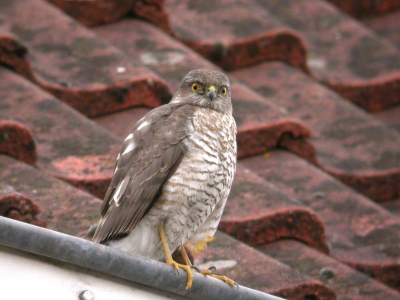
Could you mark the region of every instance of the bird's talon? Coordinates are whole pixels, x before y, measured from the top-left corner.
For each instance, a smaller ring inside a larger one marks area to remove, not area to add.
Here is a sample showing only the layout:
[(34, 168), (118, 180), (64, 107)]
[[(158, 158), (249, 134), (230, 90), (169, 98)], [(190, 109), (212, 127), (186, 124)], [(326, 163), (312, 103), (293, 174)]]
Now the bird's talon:
[(208, 268), (211, 272), (214, 272), (218, 269), (214, 266), (212, 266)]
[(201, 273), (200, 271), (197, 267), (193, 266), (190, 267), (196, 271), (196, 272)]

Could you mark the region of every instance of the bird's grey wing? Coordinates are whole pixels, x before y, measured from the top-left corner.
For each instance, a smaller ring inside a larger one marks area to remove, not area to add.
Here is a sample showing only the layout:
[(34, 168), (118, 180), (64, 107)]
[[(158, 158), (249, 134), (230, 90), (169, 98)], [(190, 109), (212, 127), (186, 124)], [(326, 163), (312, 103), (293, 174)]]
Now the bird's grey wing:
[(176, 169), (185, 154), (186, 150), (182, 142), (189, 134), (187, 125), (194, 113), (195, 107), (191, 105), (176, 105), (168, 104), (157, 108), (151, 111), (140, 120), (131, 130), (123, 144), (115, 165), (114, 174), (102, 205), (101, 212), (102, 218), (93, 238), (94, 242), (103, 242), (132, 230), (154, 203), (163, 185)]

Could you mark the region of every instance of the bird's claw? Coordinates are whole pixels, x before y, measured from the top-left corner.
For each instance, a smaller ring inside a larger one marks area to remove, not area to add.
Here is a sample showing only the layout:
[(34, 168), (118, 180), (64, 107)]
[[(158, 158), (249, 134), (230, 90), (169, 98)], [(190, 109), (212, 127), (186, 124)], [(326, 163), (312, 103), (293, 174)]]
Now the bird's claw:
[(209, 267), (209, 268), (202, 271), (198, 271), (200, 270), (196, 267), (192, 266), (190, 267), (195, 270), (199, 273), (206, 276), (212, 277), (218, 279), (227, 283), (232, 287), (236, 285), (237, 287), (238, 285), (238, 284), (229, 278), (225, 276), (213, 274), (216, 270), (216, 267), (214, 266)]
[(200, 270), (195, 266), (191, 266), (192, 270), (193, 269), (198, 273), (200, 273)]

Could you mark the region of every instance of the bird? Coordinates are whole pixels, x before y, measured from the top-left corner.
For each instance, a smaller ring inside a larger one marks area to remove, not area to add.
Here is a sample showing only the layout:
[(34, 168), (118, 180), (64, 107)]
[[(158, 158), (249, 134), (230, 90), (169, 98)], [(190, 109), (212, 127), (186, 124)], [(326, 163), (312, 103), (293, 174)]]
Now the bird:
[[(236, 168), (237, 150), (236, 135), (237, 131), (235, 121), (232, 115), (231, 89), (229, 79), (224, 73), (212, 70), (198, 69), (189, 72), (182, 80), (179, 87), (168, 104), (162, 105), (150, 111), (133, 126), (123, 143), (116, 160), (113, 177), (107, 190), (101, 208), (101, 218), (93, 238), (94, 242), (104, 244), (132, 254), (145, 256), (157, 260), (163, 260), (177, 270), (183, 269), (188, 275), (186, 289), (191, 289), (194, 271), (222, 280), (233, 286), (235, 282), (225, 276), (213, 274), (211, 269), (200, 271), (192, 265), (188, 257), (185, 247), (195, 253), (204, 249), (207, 243), (213, 240), (231, 188)], [(180, 264), (173, 260), (171, 253), (177, 250), (182, 256), (184, 263)]]

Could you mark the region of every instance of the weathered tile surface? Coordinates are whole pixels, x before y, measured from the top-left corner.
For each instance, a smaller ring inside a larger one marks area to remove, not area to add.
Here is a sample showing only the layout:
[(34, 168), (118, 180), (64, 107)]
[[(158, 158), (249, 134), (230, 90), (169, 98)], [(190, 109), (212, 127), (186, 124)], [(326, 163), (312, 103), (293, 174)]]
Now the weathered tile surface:
[(315, 212), (324, 224), (327, 241), (331, 255), (337, 259), (356, 268), (394, 288), (400, 289), (400, 219), (383, 208), (361, 195), (348, 188), (322, 171), (309, 164), (305, 161), (286, 151), (278, 150), (272, 152), (268, 158), (261, 155), (240, 160), (242, 164), (279, 188), (288, 195), (296, 198)]
[(388, 12), (392, 10), (400, 8), (400, 0), (382, 0), (378, 1), (370, 0), (327, 0), (334, 4), (342, 10), (347, 13), (357, 18), (366, 15), (380, 14)]
[(46, 223), (48, 228), (65, 233), (82, 237), (86, 237), (89, 229), (93, 225), (99, 220), (99, 208), (101, 204), (100, 200), (80, 190), (75, 188), (64, 182), (56, 179), (30, 166), (3, 155), (0, 155), (0, 180), (2, 183), (10, 186), (25, 198), (29, 199), (39, 206), (40, 212), (36, 215), (39, 220)]
[(252, 1), (233, 1), (215, 0), (211, 2), (194, 1), (168, 0), (160, 7), (160, 1), (153, 1), (158, 3), (157, 8), (147, 11), (142, 10), (143, 4), (133, 10), (137, 15), (150, 21), (175, 37), (224, 69), (230, 70), (250, 65), (265, 60), (278, 59), (307, 71), (305, 60), (305, 46), (294, 30), (290, 30), (267, 11)]
[(394, 128), (399, 132), (400, 132), (400, 106), (397, 106), (386, 110), (374, 113), (373, 116), (381, 121)]
[[(1, 0), (0, 20), (1, 36), (18, 38), (10, 44), (19, 46), (20, 41), (24, 48), (18, 47), (17, 55), (23, 56), (14, 63), (11, 59), (7, 57), (9, 51), (3, 51), (0, 58), (4, 58), (1, 62), (6, 64), (18, 71), (25, 69), (21, 73), (42, 87), (78, 110), (89, 116), (95, 116), (137, 105), (145, 105), (151, 107), (158, 106), (163, 100), (169, 99), (170, 94), (164, 82), (144, 67), (134, 63), (119, 50), (106, 43), (92, 32), (45, 1), (33, 0), (23, 0), (17, 1)], [(11, 58), (15, 57), (17, 51), (11, 51)], [(26, 56), (29, 63), (21, 67), (21, 62), (26, 62)], [(26, 48), (27, 56), (23, 55)]]
[(400, 219), (400, 199), (395, 199), (397, 200), (394, 200), (382, 203), (382, 206), (390, 212), (397, 215)]
[(252, 246), (260, 245), (269, 242), (284, 238), (290, 238), (299, 240), (322, 252), (328, 252), (328, 247), (325, 240), (324, 225), (315, 213), (299, 201), (285, 194), (272, 184), (266, 181), (252, 172), (245, 168), (239, 163), (236, 172), (234, 182), (219, 227), (219, 229)]
[(386, 39), (390, 41), (397, 46), (398, 49), (400, 49), (400, 34), (399, 30), (400, 26), (400, 10), (396, 10), (398, 11), (393, 11), (384, 15), (368, 17), (361, 20), (363, 24), (367, 26), (374, 31), (381, 37)]
[(75, 19), (87, 26), (94, 26), (115, 21), (128, 14), (132, 10), (135, 0), (97, 0), (93, 1), (81, 0), (46, 0), (55, 5)]
[[(9, 185), (0, 182), (0, 216), (8, 217), (9, 218), (28, 223), (43, 227), (46, 227), (46, 223), (38, 218), (38, 214), (40, 213), (40, 209), (39, 205), (30, 199), (23, 195), (19, 193)], [(0, 155), (0, 160), (2, 156), (4, 155)]]
[(320, 283), (301, 274), (295, 270), (244, 244), (221, 232), (217, 232), (216, 236), (216, 240), (209, 244), (206, 250), (194, 255), (194, 264), (202, 270), (212, 266), (217, 268), (216, 274), (224, 275), (234, 280), (239, 284), (288, 299), (298, 300), (305, 299), (325, 300), (336, 299), (335, 293), (330, 289)]
[[(37, 158), (36, 145), (33, 136), (31, 132), (27, 127), (20, 123), (9, 119), (9, 116), (4, 115), (2, 111), (0, 114), (0, 153), (9, 155), (14, 157), (20, 160), (30, 164), (34, 164)], [(0, 98), (0, 105), (2, 104), (1, 97)]]
[(296, 69), (278, 62), (261, 64), (231, 73), (233, 77), (240, 79), (266, 98), (267, 100), (285, 108), (289, 116), (299, 119), (310, 128), (312, 133), (311, 144), (315, 146), (317, 165), (367, 196), (379, 201), (392, 199), (400, 197), (400, 137), (399, 133), (378, 121), (360, 109), (352, 105), (335, 93), (314, 81)]
[[(97, 125), (62, 102), (12, 71), (0, 66), (0, 104), (4, 115), (22, 124), (31, 131), (36, 146), (37, 156), (37, 166), (43, 171), (56, 177), (60, 178), (101, 197), (105, 192), (108, 183), (111, 178), (116, 155), (120, 147), (120, 140), (109, 132)], [(16, 133), (21, 139), (22, 135), (19, 131), (9, 137), (15, 137)], [(28, 146), (32, 147), (32, 140), (27, 140)], [(26, 154), (31, 153), (27, 150)]]
[(283, 240), (267, 244), (256, 249), (288, 265), (292, 268), (299, 270), (304, 274), (318, 281), (332, 289), (335, 293), (338, 300), (366, 300), (389, 299), (393, 300), (400, 299), (400, 294), (394, 290), (347, 266), (319, 252), (312, 249), (297, 241), (291, 240)]
[(389, 106), (400, 103), (400, 53), (394, 45), (387, 41), (378, 37), (372, 32), (325, 1), (317, 0), (290, 1), (256, 0), (260, 5), (264, 5), (270, 12), (297, 31), (307, 44), (307, 64), (313, 76), (359, 106), (369, 111), (376, 111)]

